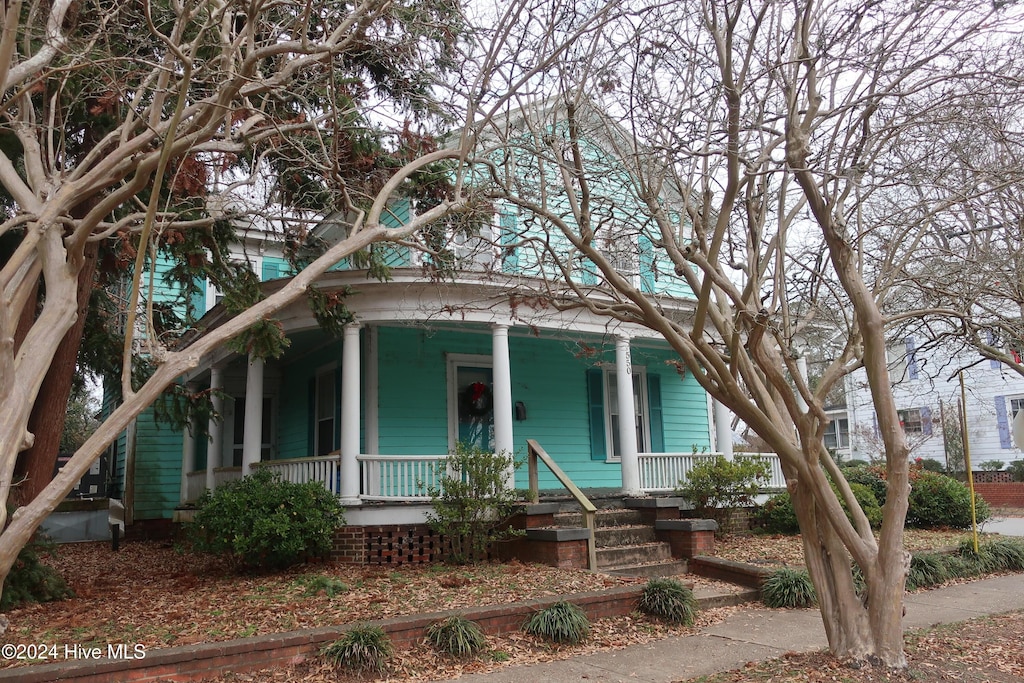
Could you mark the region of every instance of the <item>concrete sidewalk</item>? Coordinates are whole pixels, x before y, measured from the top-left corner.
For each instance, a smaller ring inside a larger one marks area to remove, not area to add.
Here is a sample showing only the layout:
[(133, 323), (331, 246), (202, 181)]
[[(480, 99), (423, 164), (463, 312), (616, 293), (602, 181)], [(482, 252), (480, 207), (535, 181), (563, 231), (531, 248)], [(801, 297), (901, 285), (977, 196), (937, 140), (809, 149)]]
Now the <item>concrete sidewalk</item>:
[[(664, 683), (743, 667), (747, 663), (779, 657), (785, 653), (818, 650), (827, 646), (820, 615), (816, 610), (766, 610), (752, 603), (720, 623), (695, 635), (669, 638), (620, 650), (581, 656), (556, 662), (507, 668), (488, 674), (469, 675), (458, 679), (459, 683), (519, 683), (523, 681), (562, 682), (586, 680), (590, 683), (637, 682)], [(944, 623), (958, 622), (981, 616), (1024, 609), (1024, 576), (1017, 574), (992, 578), (907, 595), (905, 624), (908, 630)]]

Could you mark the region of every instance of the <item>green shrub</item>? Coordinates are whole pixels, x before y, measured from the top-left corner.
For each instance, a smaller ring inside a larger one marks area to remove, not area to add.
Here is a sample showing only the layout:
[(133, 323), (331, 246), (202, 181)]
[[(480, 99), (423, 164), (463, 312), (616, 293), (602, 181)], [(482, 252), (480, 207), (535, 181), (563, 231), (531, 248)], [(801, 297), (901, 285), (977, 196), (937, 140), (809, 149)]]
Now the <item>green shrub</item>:
[(370, 671), (383, 674), (393, 653), (393, 648), (387, 635), (379, 626), (357, 625), (346, 633), (342, 638), (327, 646), (321, 651), (321, 655), (337, 667), (351, 671), (360, 672)]
[[(762, 505), (755, 518), (768, 533), (793, 534), (800, 532), (796, 514), (789, 492), (783, 492), (772, 497)], [(851, 482), (850, 486), (855, 498), (863, 511), (872, 527), (877, 528), (881, 525), (883, 512), (872, 491), (867, 485)], [(849, 514), (848, 508), (844, 500), (840, 498), (841, 507)], [(838, 497), (838, 492), (833, 484), (833, 489)]]
[(711, 459), (700, 462), (691, 469), (686, 480), (678, 482), (677, 493), (692, 503), (696, 512), (702, 516), (716, 520), (721, 531), (729, 532), (731, 525), (728, 511), (738, 507), (750, 506), (763, 485), (768, 481), (770, 476), (768, 463), (757, 458), (741, 457), (731, 460), (719, 455)]
[(943, 464), (937, 460), (930, 458), (921, 458), (919, 462), (923, 470), (938, 473), (945, 473), (945, 468)]
[(762, 600), (768, 607), (779, 608), (788, 608), (809, 607), (815, 605), (816, 597), (812, 581), (806, 571), (783, 568), (773, 572), (764, 583), (761, 590)]
[[(855, 499), (865, 514), (872, 528), (879, 528), (882, 522), (883, 512), (881, 507), (871, 488), (863, 484), (854, 482), (850, 482), (850, 487)], [(849, 510), (844, 500), (840, 498), (841, 504), (849, 517)]]
[(479, 626), (462, 615), (456, 615), (430, 625), (427, 631), (428, 640), (437, 650), (459, 657), (465, 657), (481, 651), (486, 646), (486, 638)]
[(1005, 465), (1004, 461), (993, 460), (980, 463), (979, 469), (983, 471), (990, 471), (994, 472), (1002, 470)]
[[(912, 485), (907, 516), (907, 525), (919, 528), (967, 528), (971, 526), (971, 502), (970, 492), (966, 485), (947, 476), (926, 471), (922, 471)], [(977, 522), (981, 523), (990, 516), (990, 509), (983, 499), (975, 495)]]
[(907, 590), (914, 590), (940, 584), (949, 578), (943, 556), (932, 553), (921, 553), (912, 555), (910, 568), (906, 583)]
[(488, 544), (509, 534), (504, 522), (518, 506), (517, 492), (506, 487), (506, 477), (510, 468), (517, 468), (521, 465), (506, 453), (492, 453), (477, 446), (460, 442), (449, 457), (438, 486), (428, 488), (433, 510), (426, 515), (429, 526), (450, 541), (449, 560), (456, 563), (478, 562), (487, 559)]
[(0, 599), (0, 611), (6, 611), (21, 604), (53, 601), (75, 596), (57, 570), (41, 561), (43, 555), (54, 555), (56, 551), (55, 546), (44, 535), (37, 531), (19, 553), (3, 584), (3, 593)]
[(843, 469), (843, 475), (850, 484), (857, 484), (865, 486), (870, 489), (875, 498), (878, 505), (884, 505), (887, 497), (887, 484), (879, 468), (871, 466), (865, 466), (863, 467), (849, 467)]
[(330, 551), (334, 530), (344, 523), (343, 511), (336, 497), (317, 482), (298, 484), (283, 481), (268, 470), (258, 468), (253, 474), (218, 487), (212, 494), (208, 491), (199, 501), (194, 519), (186, 528), (192, 545), (197, 551), (225, 555), (240, 569), (281, 568)]
[(641, 596), (639, 603), (639, 609), (643, 612), (657, 617), (669, 623), (688, 626), (692, 626), (695, 620), (697, 604), (693, 591), (677, 580), (669, 578), (655, 578), (648, 581)]
[(1017, 460), (1010, 463), (1007, 469), (1012, 475), (1015, 482), (1024, 482), (1024, 460)]
[(564, 601), (559, 601), (547, 608), (533, 614), (524, 626), (524, 630), (531, 635), (541, 637), (556, 643), (576, 644), (582, 642), (588, 637), (590, 628), (589, 621), (582, 609), (571, 603)]
[(784, 492), (771, 497), (763, 504), (757, 513), (756, 518), (759, 524), (769, 533), (784, 534), (794, 534), (799, 533), (799, 525), (789, 492)]

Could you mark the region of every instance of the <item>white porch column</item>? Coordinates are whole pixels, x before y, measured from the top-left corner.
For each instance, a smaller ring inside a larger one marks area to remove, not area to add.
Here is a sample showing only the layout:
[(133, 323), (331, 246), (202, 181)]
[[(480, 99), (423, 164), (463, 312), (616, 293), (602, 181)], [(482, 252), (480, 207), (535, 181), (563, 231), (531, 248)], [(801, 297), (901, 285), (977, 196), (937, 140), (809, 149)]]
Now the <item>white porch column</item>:
[[(188, 474), (195, 470), (196, 466), (196, 438), (197, 426), (195, 422), (194, 415), (191, 415), (187, 423), (185, 431), (183, 435), (182, 464), (181, 484), (179, 502), (184, 504), (188, 499)], [(189, 394), (194, 394), (196, 391), (196, 387), (190, 383), (186, 385)]]
[(208, 440), (206, 478), (206, 489), (211, 491), (215, 489), (215, 482), (214, 469), (222, 465), (223, 435), (223, 399), (221, 392), (223, 385), (223, 372), (221, 368), (212, 367), (210, 373), (211, 406), (218, 419), (211, 418), (208, 428)]
[(733, 444), (731, 424), (732, 420), (731, 411), (723, 404), (714, 399), (713, 406), (716, 441), (716, 450), (720, 453), (728, 460), (732, 460), (733, 456)]
[(622, 476), (622, 491), (624, 495), (641, 495), (639, 470), (638, 449), (636, 435), (636, 412), (634, 399), (629, 336), (622, 335), (616, 338), (616, 382), (618, 398), (619, 441)]
[(243, 431), (242, 476), (246, 476), (251, 473), (253, 464), (260, 462), (262, 449), (263, 397), (264, 371), (264, 360), (250, 354), (248, 361), (245, 398), (245, 407)]
[[(511, 458), (514, 452), (512, 388), (508, 334), (509, 326), (504, 324), (495, 324), (492, 328), (492, 360), (494, 439), (494, 449), (496, 453), (502, 453)], [(510, 465), (506, 477), (506, 486), (510, 489), (514, 487), (515, 468)]]
[(340, 488), (341, 502), (346, 505), (358, 505), (361, 485), (358, 459), (360, 442), (360, 367), (359, 324), (352, 323), (345, 326), (343, 335), (341, 401), (341, 459), (340, 468), (341, 484)]

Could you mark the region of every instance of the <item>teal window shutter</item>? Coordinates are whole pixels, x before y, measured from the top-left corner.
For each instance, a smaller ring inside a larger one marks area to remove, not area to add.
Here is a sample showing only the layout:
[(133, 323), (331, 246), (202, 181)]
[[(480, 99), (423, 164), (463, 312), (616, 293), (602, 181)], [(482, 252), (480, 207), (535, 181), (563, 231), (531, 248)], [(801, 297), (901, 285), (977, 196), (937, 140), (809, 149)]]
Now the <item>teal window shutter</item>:
[(659, 453), (665, 452), (662, 404), (660, 381), (660, 376), (656, 374), (647, 374), (647, 380), (651, 452)]
[(503, 246), (502, 263), (504, 272), (518, 272), (518, 256), (516, 247), (512, 246), (520, 239), (517, 233), (517, 214), (511, 209), (504, 210), (499, 214), (500, 228), (500, 244), (509, 246)]
[(1000, 444), (1001, 449), (1010, 449), (1012, 446), (1007, 413), (1005, 396), (996, 396), (994, 401)]
[(607, 452), (605, 426), (604, 395), (603, 377), (604, 371), (600, 368), (592, 368), (587, 370), (587, 385), (590, 422), (591, 459), (603, 461), (607, 460)]
[(641, 235), (638, 241), (641, 291), (648, 294), (655, 292), (655, 270), (654, 251), (653, 244), (650, 239)]
[(263, 263), (263, 267), (262, 280), (272, 280), (280, 277), (280, 265), (275, 262), (269, 262), (265, 260)]

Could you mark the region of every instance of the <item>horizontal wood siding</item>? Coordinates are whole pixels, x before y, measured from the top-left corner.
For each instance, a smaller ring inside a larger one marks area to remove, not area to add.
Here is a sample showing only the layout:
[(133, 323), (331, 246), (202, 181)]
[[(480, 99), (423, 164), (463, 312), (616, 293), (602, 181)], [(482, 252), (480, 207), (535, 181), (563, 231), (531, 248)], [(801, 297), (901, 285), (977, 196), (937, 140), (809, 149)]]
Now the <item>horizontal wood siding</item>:
[[(526, 439), (535, 439), (579, 487), (621, 487), (621, 469), (619, 464), (591, 460), (589, 417), (589, 406), (587, 398), (586, 371), (598, 358), (578, 358), (575, 354), (576, 347), (568, 342), (514, 337), (510, 341), (513, 401), (524, 401), (528, 412), (527, 420), (514, 423), (514, 435), (518, 455), (526, 457)], [(545, 467), (540, 467), (539, 484), (542, 489), (563, 488)], [(528, 483), (525, 465), (517, 474), (517, 486), (525, 487)]]
[(156, 423), (151, 411), (146, 411), (136, 419), (135, 509), (135, 520), (169, 518), (179, 502), (183, 438), (182, 433), (165, 424)]
[(443, 454), (449, 451), (448, 437), (446, 353), (490, 354), (490, 336), (483, 334), (464, 334), (401, 328), (381, 328), (379, 334), (379, 451), (389, 455)]

